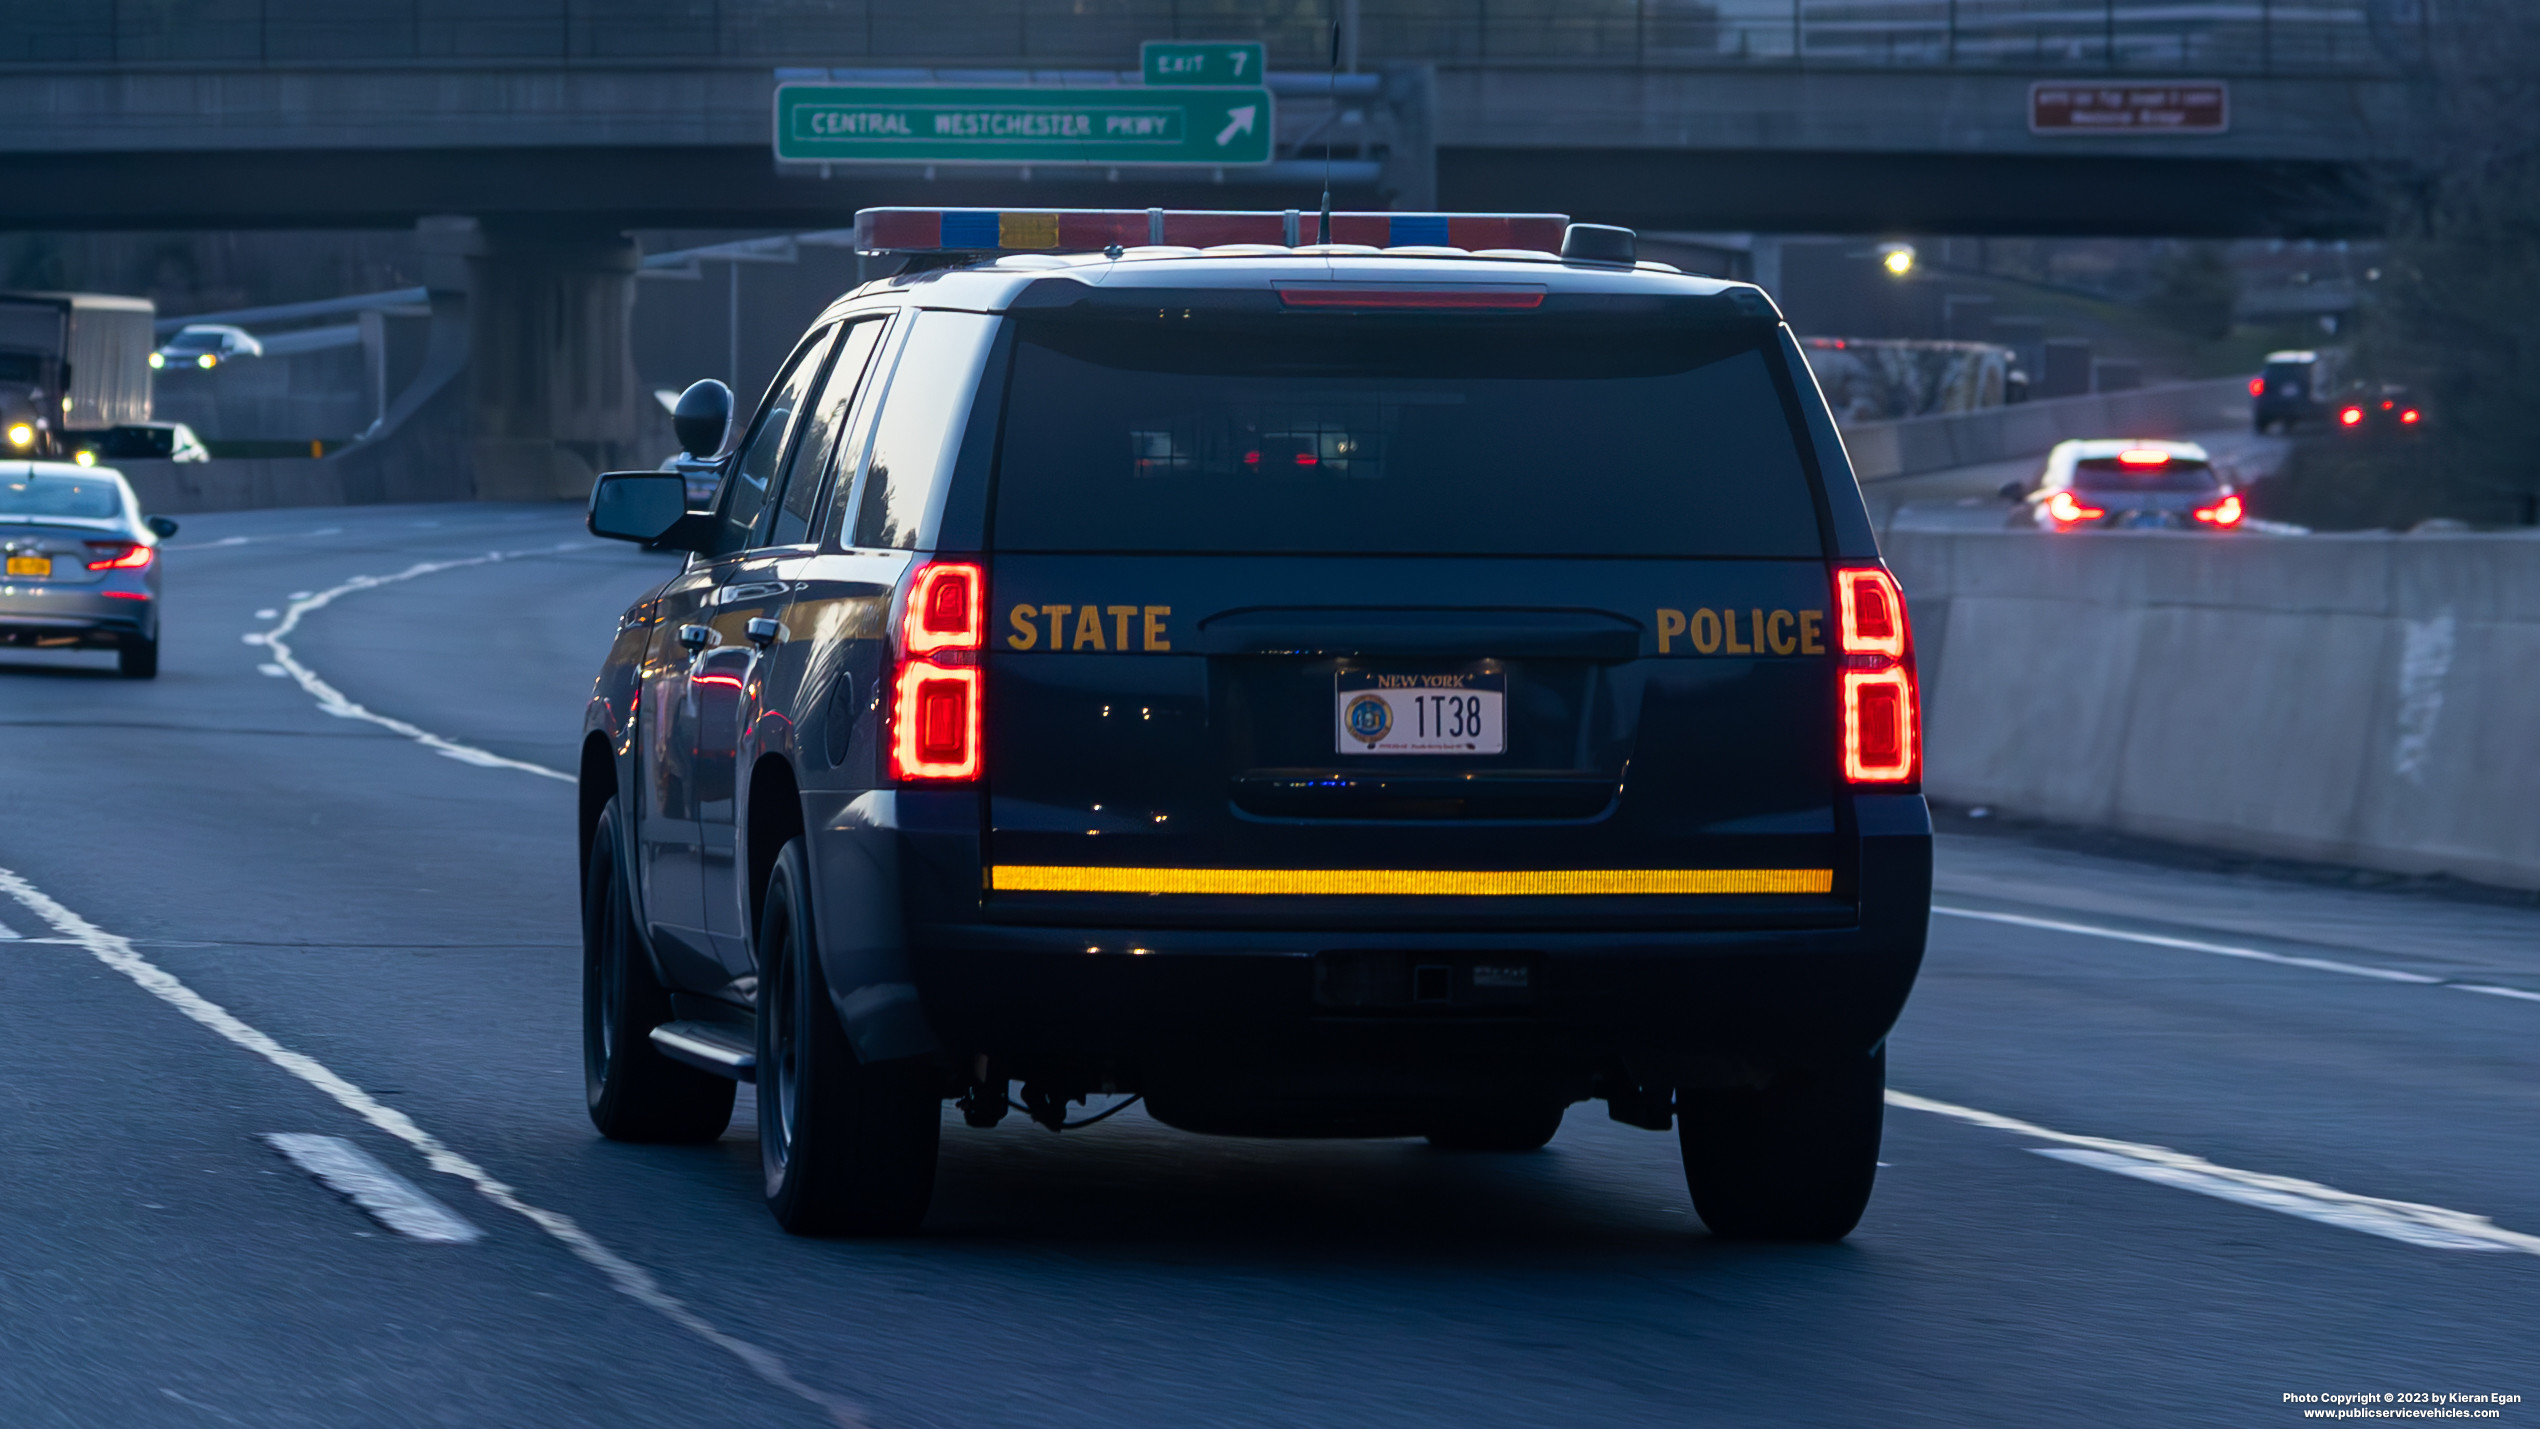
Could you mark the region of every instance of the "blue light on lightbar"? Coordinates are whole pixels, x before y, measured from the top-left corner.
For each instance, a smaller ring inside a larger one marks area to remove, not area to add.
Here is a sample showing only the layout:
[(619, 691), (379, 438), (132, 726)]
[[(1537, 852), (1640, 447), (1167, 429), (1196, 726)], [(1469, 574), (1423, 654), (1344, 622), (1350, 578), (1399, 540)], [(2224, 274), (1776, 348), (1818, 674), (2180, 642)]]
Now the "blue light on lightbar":
[(941, 216), (941, 243), (944, 248), (958, 250), (993, 250), (1000, 246), (999, 211), (947, 210)]
[(1423, 215), (1393, 215), (1388, 228), (1390, 243), (1395, 246), (1450, 246), (1448, 217), (1443, 214)]

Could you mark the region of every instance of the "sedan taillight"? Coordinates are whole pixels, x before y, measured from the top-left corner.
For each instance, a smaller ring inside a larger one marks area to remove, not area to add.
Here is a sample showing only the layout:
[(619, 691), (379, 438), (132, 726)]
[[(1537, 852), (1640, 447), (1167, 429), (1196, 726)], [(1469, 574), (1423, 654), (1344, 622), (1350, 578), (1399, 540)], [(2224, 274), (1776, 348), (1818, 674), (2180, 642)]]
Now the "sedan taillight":
[(152, 547), (140, 543), (118, 542), (86, 542), (91, 558), (85, 565), (88, 570), (95, 571), (144, 569), (150, 565), (155, 555)]
[(890, 715), (890, 773), (898, 782), (952, 782), (978, 779), (983, 767), (982, 715), (984, 673), (977, 661), (985, 643), (985, 573), (979, 565), (961, 562), (937, 562), (918, 566), (911, 577), (896, 634), (899, 649), (893, 681)]
[(1852, 784), (1894, 787), (1913, 785), (1918, 779), (1921, 747), (1916, 669), (1907, 612), (1893, 575), (1881, 567), (1838, 567), (1835, 574), (1844, 778)]

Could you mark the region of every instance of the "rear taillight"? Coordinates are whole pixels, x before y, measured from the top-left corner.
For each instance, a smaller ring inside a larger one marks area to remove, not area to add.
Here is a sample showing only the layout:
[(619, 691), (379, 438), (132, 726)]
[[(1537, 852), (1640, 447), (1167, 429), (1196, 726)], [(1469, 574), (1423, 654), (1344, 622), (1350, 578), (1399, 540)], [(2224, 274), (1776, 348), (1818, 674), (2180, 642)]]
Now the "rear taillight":
[(85, 566), (92, 571), (147, 569), (154, 557), (154, 548), (138, 543), (111, 542), (86, 542), (91, 558)]
[(2359, 426), (2363, 421), (2365, 414), (2360, 406), (2348, 406), (2340, 411), (2338, 418), (2341, 425), (2349, 427)]
[(2249, 395), (2253, 397), (2262, 397), (2265, 393), (2265, 379), (2261, 377), (2252, 377), (2248, 385)]
[(2050, 497), (2046, 504), (2049, 516), (2059, 523), (2071, 524), (2098, 519), (2106, 515), (2105, 509), (2083, 504), (2068, 490), (2059, 490)]
[(911, 579), (897, 632), (899, 649), (890, 708), (890, 767), (895, 781), (975, 781), (982, 772), (983, 672), (977, 662), (985, 641), (985, 573), (977, 564), (944, 561), (918, 566)]
[(1909, 621), (1901, 593), (1892, 575), (1880, 567), (1839, 567), (1835, 573), (1844, 778), (1850, 783), (1891, 787), (1912, 785), (1919, 779), (1920, 747), (1917, 682)]
[(2196, 509), (2193, 514), (2196, 521), (2226, 528), (2239, 524), (2245, 516), (2245, 508), (2239, 496), (2227, 495), (2214, 505)]

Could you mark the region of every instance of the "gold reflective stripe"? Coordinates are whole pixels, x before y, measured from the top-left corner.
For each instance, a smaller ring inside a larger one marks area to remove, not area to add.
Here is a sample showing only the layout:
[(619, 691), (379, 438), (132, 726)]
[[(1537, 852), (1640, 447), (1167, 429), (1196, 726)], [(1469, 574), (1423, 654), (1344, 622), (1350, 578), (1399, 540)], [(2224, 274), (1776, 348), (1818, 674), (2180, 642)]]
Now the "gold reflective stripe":
[(1612, 895), (1827, 894), (1833, 890), (1831, 869), (1609, 869), (1498, 871), (1322, 869), (1224, 869), (1045, 866), (993, 866), (989, 871), (989, 886), (993, 891), (1215, 895), (1545, 896)]

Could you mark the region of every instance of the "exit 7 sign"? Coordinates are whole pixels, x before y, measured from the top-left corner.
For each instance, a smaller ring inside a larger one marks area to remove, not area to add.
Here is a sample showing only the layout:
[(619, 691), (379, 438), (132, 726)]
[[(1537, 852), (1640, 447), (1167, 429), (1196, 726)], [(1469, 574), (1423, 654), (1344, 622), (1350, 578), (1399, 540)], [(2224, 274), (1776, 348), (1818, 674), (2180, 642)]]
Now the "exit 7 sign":
[(1147, 85), (1239, 86), (1261, 84), (1267, 56), (1264, 45), (1258, 42), (1204, 42), (1148, 41), (1141, 45), (1142, 74)]

